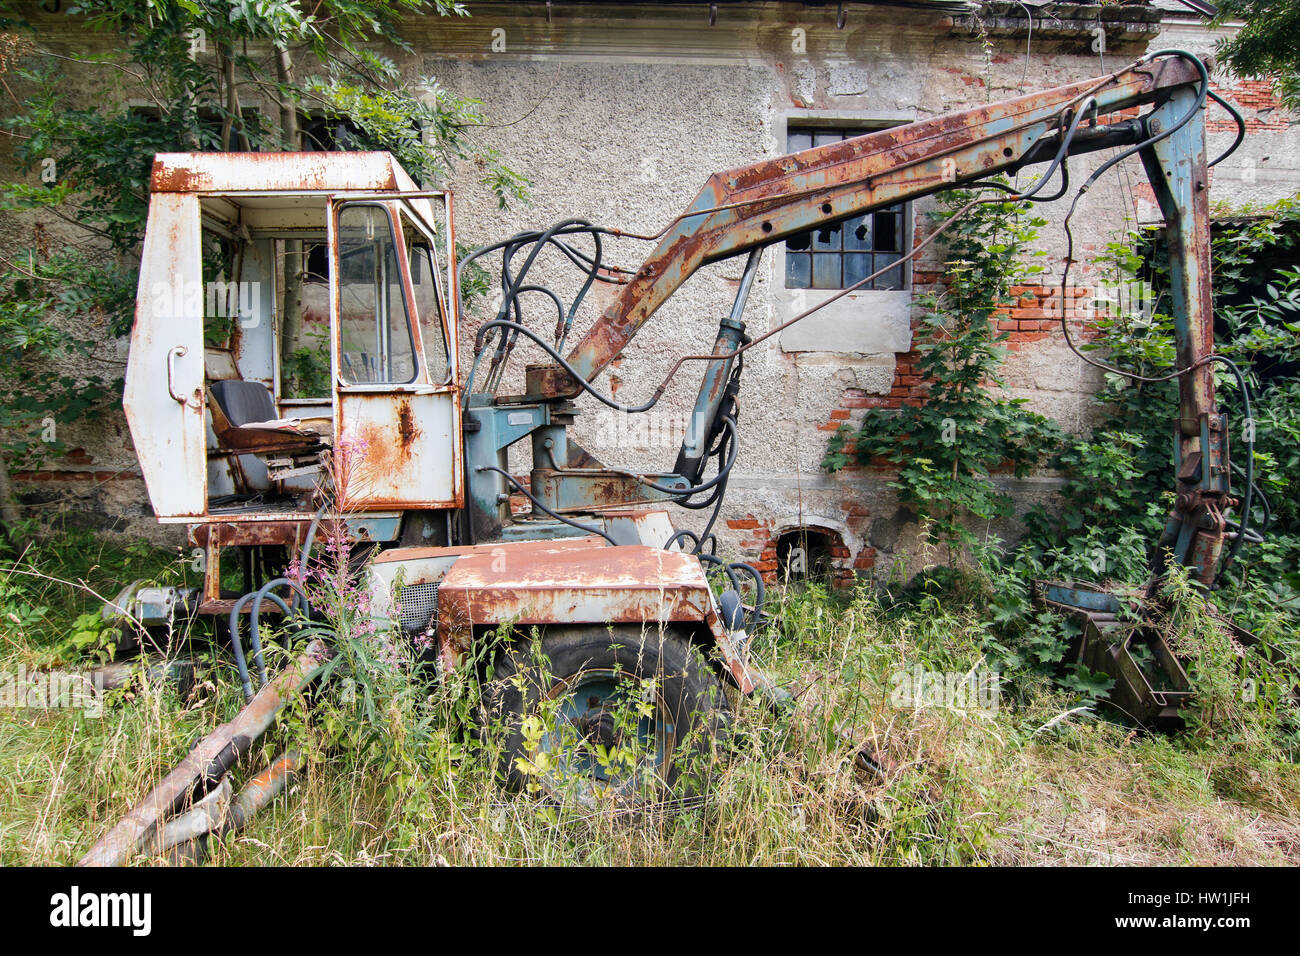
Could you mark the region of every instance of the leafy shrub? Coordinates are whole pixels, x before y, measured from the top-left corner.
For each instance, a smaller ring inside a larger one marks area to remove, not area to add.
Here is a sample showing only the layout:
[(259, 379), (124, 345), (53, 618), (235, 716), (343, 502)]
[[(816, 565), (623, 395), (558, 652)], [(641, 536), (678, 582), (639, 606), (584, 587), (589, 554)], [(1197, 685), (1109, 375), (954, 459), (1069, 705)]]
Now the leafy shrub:
[[(948, 286), (917, 297), (924, 314), (917, 334), (918, 369), (931, 383), (928, 399), (918, 407), (906, 406), (899, 410), (869, 409), (859, 429), (844, 426), (831, 440), (823, 464), (832, 473), (855, 460), (867, 464), (879, 457), (898, 473), (890, 485), (929, 525), (930, 534), (953, 549), (979, 541), (966, 525), (969, 518), (985, 521), (1013, 514), (1012, 498), (997, 488), (991, 475), (1002, 470), (1023, 478), (1059, 442), (1063, 433), (1055, 423), (1024, 408), (1026, 400), (1005, 397), (999, 375), (1009, 333), (998, 329), (997, 313), (1010, 299), (1010, 287), (1043, 270), (1025, 250), (1045, 221), (1024, 215), (1027, 204), (996, 202), (980, 205), (963, 215), (949, 232)], [(945, 193), (941, 218), (952, 218), (969, 197), (959, 193)]]
[[(994, 316), (1014, 285), (1040, 270), (1023, 253), (1042, 221), (1025, 219), (1013, 203), (980, 207), (953, 231), (945, 290), (917, 298), (926, 313), (917, 336), (921, 370), (932, 384), (924, 407), (868, 411), (860, 430), (845, 427), (831, 440), (823, 466), (833, 471), (855, 461), (885, 463), (898, 470), (892, 486), (950, 547), (948, 571), (933, 570), (900, 594), (905, 605), (920, 609), (937, 595), (982, 607), (989, 620), (983, 651), (1022, 687), (1047, 679), (1088, 706), (1109, 691), (1110, 680), (1063, 659), (1078, 626), (1060, 615), (1034, 605), (1031, 592), (1036, 579), (1094, 580), (1116, 586), (1140, 584), (1150, 575), (1150, 550), (1161, 533), (1175, 486), (1169, 440), (1178, 409), (1177, 382), (1144, 382), (1108, 372), (1094, 399), (1099, 415), (1090, 434), (1067, 436), (1058, 426), (1001, 394), (998, 372), (1005, 355)], [(1216, 371), (1220, 405), (1229, 412), (1238, 467), (1244, 463), (1243, 428), (1253, 424), (1256, 495), (1251, 527), (1270, 526), (1265, 544), (1246, 548), (1218, 592), (1192, 595), (1183, 575), (1175, 575), (1164, 597), (1168, 638), (1186, 648), (1190, 665), (1208, 687), (1193, 713), (1194, 732), (1220, 736), (1227, 721), (1232, 740), (1292, 746), (1294, 717), (1287, 708), (1296, 671), (1284, 669), (1300, 616), (1300, 291), (1300, 270), (1284, 261), (1300, 236), (1300, 201), (1291, 199), (1219, 230), (1214, 239), (1217, 350), (1242, 366), (1253, 395), (1253, 423), (1244, 423), (1236, 378)], [(1168, 268), (1151, 234), (1137, 231), (1108, 246), (1096, 264), (1103, 278), (1121, 290), (1149, 280), (1151, 292), (1098, 310), (1093, 340), (1082, 345), (1116, 366), (1153, 379), (1171, 371), (1176, 361), (1173, 322), (1161, 309)], [(1039, 463), (1044, 449), (1063, 482), (1056, 506), (1034, 508), (1023, 518), (1027, 533), (1010, 552), (973, 534), (964, 519), (1006, 517), (1012, 505), (989, 478), (999, 468), (1021, 475)], [(1220, 609), (1259, 635), (1265, 651), (1243, 654), (1213, 609)], [(1269, 688), (1248, 708), (1238, 698), (1244, 681)], [(958, 552), (975, 557), (974, 566), (959, 571)], [(949, 196), (944, 202), (950, 216), (959, 200)]]

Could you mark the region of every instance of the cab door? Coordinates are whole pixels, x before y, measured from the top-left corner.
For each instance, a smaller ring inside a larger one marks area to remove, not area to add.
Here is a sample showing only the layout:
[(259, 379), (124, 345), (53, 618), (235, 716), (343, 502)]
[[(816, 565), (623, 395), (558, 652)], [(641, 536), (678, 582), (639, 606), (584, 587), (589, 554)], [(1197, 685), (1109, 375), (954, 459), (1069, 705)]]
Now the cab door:
[(447, 347), (449, 338), (432, 244), (401, 203), (369, 200), (331, 203), (329, 243), (334, 259), (330, 282), (334, 396), (336, 493), (344, 507), (366, 510), (455, 508), (464, 504), (461, 473), (459, 400)]
[(200, 198), (196, 194), (155, 192), (151, 195), (140, 269), (136, 311), (124, 384), (124, 407), (140, 468), (156, 515), (162, 521), (198, 518), (207, 512), (207, 448), (204, 389), (204, 293), (202, 269), (202, 236)]

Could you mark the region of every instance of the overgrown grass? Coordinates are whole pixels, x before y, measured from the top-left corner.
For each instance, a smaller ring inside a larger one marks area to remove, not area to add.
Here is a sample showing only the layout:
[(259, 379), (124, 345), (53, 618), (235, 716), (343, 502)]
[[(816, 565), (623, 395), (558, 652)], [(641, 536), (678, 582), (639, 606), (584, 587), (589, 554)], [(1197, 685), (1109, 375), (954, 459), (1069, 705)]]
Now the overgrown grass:
[[(967, 580), (898, 597), (867, 590), (833, 595), (817, 587), (776, 591), (771, 629), (755, 638), (755, 660), (797, 696), (797, 710), (777, 716), (758, 699), (735, 699), (730, 755), (717, 766), (708, 800), (666, 813), (620, 814), (503, 792), (463, 732), (476, 690), (470, 677), (430, 684), (413, 668), (377, 657), (355, 665), (351, 675), (374, 694), (341, 695), (332, 681), (308, 708), (296, 705), (237, 774), (242, 779), (290, 746), (307, 755), (301, 780), (246, 830), (211, 845), (208, 859), (215, 864), (698, 864), (731, 865), (1280, 863), (1300, 861), (1300, 779), (1280, 724), (1236, 703), (1234, 649), (1219, 642), (1202, 607), (1183, 599), (1169, 626), (1188, 640), (1212, 646), (1195, 665), (1208, 697), (1186, 733), (1174, 738), (1141, 734), (1041, 673), (1005, 673), (995, 708), (924, 706), (899, 691), (905, 675), (983, 673), (999, 627), (990, 620), (986, 581)], [(186, 697), (161, 681), (110, 694), (101, 717), (66, 709), (0, 708), (0, 864), (72, 864), (200, 738), (242, 706), (237, 683), (226, 657), (196, 643), (202, 679)], [(66, 534), (2, 563), (19, 569), (0, 574), (0, 675), (39, 665), (84, 668), (94, 663), (95, 645), (69, 650), (66, 631), (99, 601), (75, 582), (109, 596), (134, 576), (179, 580), (186, 572), (175, 555), (139, 546), (129, 549)]]

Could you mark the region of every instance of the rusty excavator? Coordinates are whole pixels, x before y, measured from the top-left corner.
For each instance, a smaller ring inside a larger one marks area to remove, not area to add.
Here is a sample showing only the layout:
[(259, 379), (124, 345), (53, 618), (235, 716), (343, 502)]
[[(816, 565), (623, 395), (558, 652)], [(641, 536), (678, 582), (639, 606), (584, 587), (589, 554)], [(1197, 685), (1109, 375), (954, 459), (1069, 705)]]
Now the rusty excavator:
[[(1209, 588), (1248, 540), (1253, 485), (1248, 447), (1241, 500), (1233, 493), (1228, 419), (1215, 402), (1214, 366), (1241, 373), (1213, 349), (1208, 187), (1205, 113), (1214, 101), (1239, 118), (1211, 88), (1207, 62), (1180, 50), (1160, 50), (1106, 75), (717, 172), (686, 209), (655, 236), (634, 236), (574, 218), (482, 248), (457, 263), (451, 193), (420, 188), (387, 153), (158, 154), (155, 163), (123, 404), (157, 520), (184, 525), (205, 573), (201, 589), (128, 587), (110, 609), (144, 629), (206, 616), (233, 652), (249, 706), (203, 741), (83, 858), (83, 865), (117, 865), (136, 853), (181, 848), (241, 824), (291, 780), (298, 758), (288, 753), (232, 792), (233, 769), (292, 696), (317, 678), (333, 651), (319, 638), (286, 671), (268, 677), (259, 629), (262, 615), (321, 620), (302, 581), (327, 536), (349, 540), (378, 630), (426, 645), (437, 673), (494, 665), (484, 704), (513, 727), (506, 755), (524, 753), (519, 724), (544, 698), (562, 703), (538, 746), (558, 748), (563, 728), (580, 741), (542, 784), (559, 788), (578, 780), (588, 798), (630, 796), (648, 777), (671, 786), (685, 741), (718, 735), (728, 705), (722, 687), (789, 700), (747, 658), (748, 637), (762, 617), (763, 577), (751, 566), (718, 558), (713, 536), (673, 528), (669, 505), (719, 512), (737, 455), (738, 404), (745, 354), (773, 334), (747, 335), (743, 310), (765, 248), (793, 236), (941, 190), (972, 189), (972, 202), (1059, 199), (1069, 193), (1068, 163), (1080, 154), (1114, 150), (1074, 192), (1073, 203), (1124, 157), (1140, 158), (1164, 218), (1177, 349), (1176, 498), (1157, 549), (1156, 580), (1174, 563)], [(1076, 658), (1114, 678), (1113, 700), (1143, 726), (1174, 727), (1191, 690), (1181, 662), (1154, 629), (1124, 623), (1119, 597), (1085, 584), (1045, 583), (1040, 598), (1082, 620)], [(596, 381), (675, 291), (703, 265), (745, 255), (739, 291), (709, 353), (681, 356), (646, 400), (631, 406), (603, 393)], [(582, 394), (624, 415), (651, 410), (686, 363), (705, 369), (689, 426), (671, 472), (640, 475), (601, 464), (569, 434)], [(635, 770), (613, 771), (590, 755), (621, 733), (608, 713), (623, 681), (658, 678), (652, 706), (636, 728), (647, 757)], [(285, 320), (297, 296), (303, 314), (328, 329), (328, 358), (316, 393), (295, 397), (282, 375)], [(499, 253), (500, 309), (474, 332), (471, 367), (461, 369), (462, 286), (467, 270)], [(571, 303), (527, 276), (542, 250), (564, 255), (578, 272), (582, 288)], [(583, 298), (596, 281), (618, 285), (614, 300), (574, 344), (567, 341)], [(522, 394), (501, 394), (504, 370), (520, 341), (544, 351), (550, 364), (527, 366)], [(641, 238), (654, 247), (635, 272), (606, 265), (601, 242)], [(522, 321), (525, 295), (551, 301), (557, 318), (553, 336)], [(507, 449), (527, 440), (533, 463), (526, 484), (508, 470)], [(1034, 185), (1020, 191), (992, 177), (1042, 166)], [(216, 345), (204, 331), (215, 310), (234, 332)], [(521, 635), (497, 648), (489, 639), (505, 624)], [(244, 594), (221, 587), (242, 566)], [(938, 235), (916, 242), (909, 259)]]

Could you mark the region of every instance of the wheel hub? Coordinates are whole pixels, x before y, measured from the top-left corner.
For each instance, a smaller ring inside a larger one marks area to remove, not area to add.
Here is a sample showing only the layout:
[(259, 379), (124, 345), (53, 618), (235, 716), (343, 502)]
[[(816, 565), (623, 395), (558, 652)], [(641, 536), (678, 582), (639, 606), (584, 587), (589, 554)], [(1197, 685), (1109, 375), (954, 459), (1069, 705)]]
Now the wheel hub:
[(547, 696), (559, 702), (554, 727), (543, 736), (540, 748), (557, 758), (551, 781), (571, 789), (576, 786), (584, 801), (602, 795), (618, 797), (657, 776), (671, 746), (665, 734), (671, 735), (671, 723), (664, 723), (658, 700), (652, 716), (629, 715), (629, 685), (616, 673), (587, 671), (578, 677), (557, 682)]
[[(596, 703), (597, 709), (589, 710), (578, 716), (574, 723), (585, 740), (592, 745), (602, 745), (608, 748), (614, 748), (622, 745), (624, 736), (618, 728), (615, 716), (608, 710)], [(593, 697), (592, 701), (598, 700)]]

